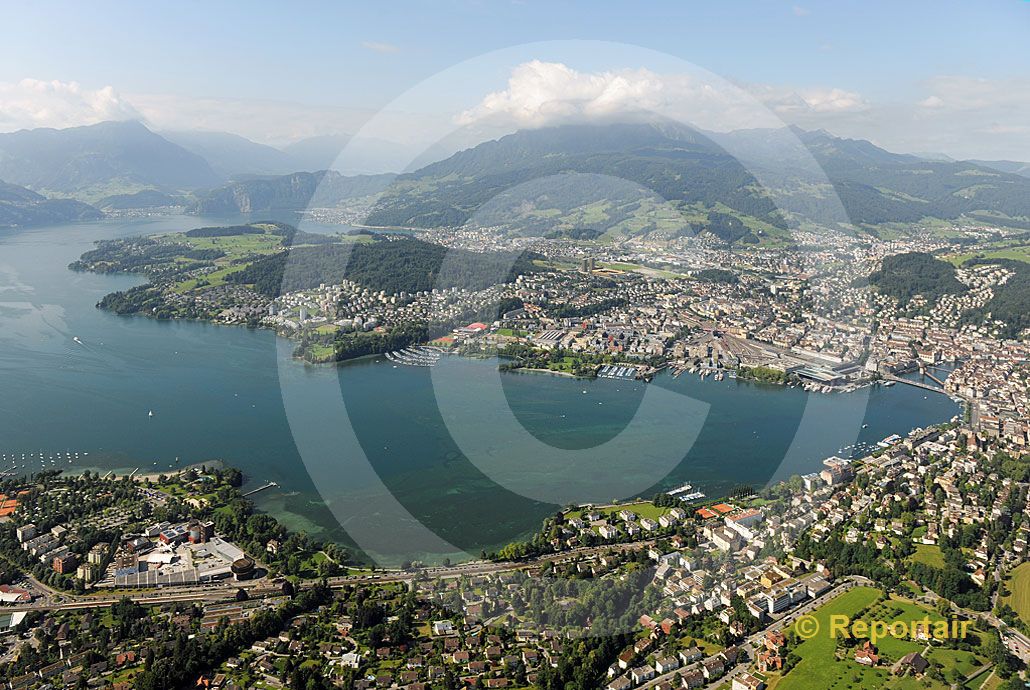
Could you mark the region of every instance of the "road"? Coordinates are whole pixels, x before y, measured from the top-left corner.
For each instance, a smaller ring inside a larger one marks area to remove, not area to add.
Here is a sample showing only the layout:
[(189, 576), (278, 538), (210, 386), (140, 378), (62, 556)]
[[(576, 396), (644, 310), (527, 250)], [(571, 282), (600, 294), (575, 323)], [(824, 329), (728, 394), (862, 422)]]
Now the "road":
[[(821, 606), (832, 599), (846, 592), (857, 585), (876, 586), (870, 580), (857, 576), (852, 576), (837, 583), (831, 590), (775, 619), (771, 623), (742, 642), (738, 646), (746, 659), (755, 659), (754, 650), (761, 648), (765, 634), (769, 631), (782, 631), (789, 627), (799, 617)], [(704, 690), (713, 690), (747, 671), (750, 663), (738, 663), (729, 672), (705, 686)], [(682, 667), (657, 677), (640, 686), (642, 690), (655, 687), (663, 682), (672, 680), (676, 675), (682, 673)]]
[[(991, 612), (981, 612), (963, 608), (949, 601), (951, 611), (973, 619), (981, 618), (1000, 631), (1004, 643), (1011, 653), (1018, 657), (1025, 663), (1030, 664), (1030, 638), (1006, 623)], [(935, 606), (942, 598), (927, 589), (923, 599)]]
[[(143, 592), (120, 592), (113, 590), (108, 594), (75, 595), (59, 592), (32, 580), (45, 594), (42, 598), (29, 604), (4, 607), (6, 611), (38, 611), (83, 609), (108, 606), (126, 596), (140, 604), (156, 604), (180, 601), (198, 601), (213, 602), (233, 598), (241, 587), (254, 595), (275, 591), (267, 579), (241, 582), (231, 581), (183, 587), (171, 587)], [(620, 552), (648, 548), (654, 544), (654, 539), (636, 542), (596, 547), (581, 547), (573, 550), (518, 562), (493, 562), (475, 561), (457, 565), (417, 569), (409, 571), (389, 570), (373, 571), (366, 574), (327, 578), (328, 584), (334, 588), (365, 584), (409, 583), (422, 575), (442, 579), (454, 579), (466, 576), (493, 574), (538, 568), (549, 562), (558, 564), (601, 553)], [(313, 586), (317, 580), (305, 582), (303, 586)]]

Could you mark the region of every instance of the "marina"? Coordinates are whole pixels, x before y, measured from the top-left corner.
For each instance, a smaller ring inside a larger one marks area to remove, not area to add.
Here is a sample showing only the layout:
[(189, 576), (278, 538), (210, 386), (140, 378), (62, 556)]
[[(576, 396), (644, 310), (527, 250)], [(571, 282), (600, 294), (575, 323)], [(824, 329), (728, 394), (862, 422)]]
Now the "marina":
[(385, 358), (394, 363), (400, 365), (424, 367), (431, 367), (436, 365), (443, 354), (437, 349), (426, 346), (419, 346), (406, 348), (402, 350), (385, 353)]
[(597, 376), (601, 378), (623, 380), (635, 380), (639, 375), (637, 368), (632, 366), (612, 365), (604, 365), (599, 370)]
[[(536, 529), (555, 506), (529, 500), (486, 479), (460, 445), (446, 433), (432, 378), (440, 374), (463, 382), (497, 381), (497, 360), (444, 356), (442, 351), (414, 346), (393, 353), (422, 366), (401, 364), (383, 356), (354, 361), (340, 367), (302, 367), (293, 360), (294, 345), (265, 330), (223, 327), (199, 322), (120, 317), (94, 307), (106, 294), (140, 284), (140, 276), (67, 272), (65, 267), (100, 240), (226, 223), (225, 219), (172, 217), (37, 228), (0, 238), (8, 262), (19, 266), (16, 285), (5, 299), (27, 306), (0, 314), (0, 364), (5, 370), (5, 394), (0, 400), (0, 470), (19, 464), (18, 474), (54, 469), (128, 472), (139, 466), (155, 474), (179, 457), (182, 465), (219, 461), (238, 468), (257, 485), (274, 480), (281, 487), (250, 496), (258, 508), (309, 533), (343, 541), (347, 537), (340, 525), (369, 523), (368, 505), (393, 494), (432, 530), (473, 551), (510, 542)], [(810, 426), (797, 453), (785, 461), (810, 396), (798, 386), (766, 386), (725, 379), (679, 375), (670, 367), (647, 387), (614, 381), (501, 375), (505, 396), (516, 418), (538, 440), (556, 447), (598, 448), (597, 464), (620, 462), (601, 449), (636, 417), (642, 446), (657, 454), (677, 439), (638, 411), (644, 395), (664, 389), (710, 406), (697, 439), (678, 467), (658, 478), (648, 495), (687, 483), (710, 496), (725, 494), (741, 483), (763, 486), (782, 463), (784, 472), (803, 474), (847, 444), (878, 442), (888, 435), (947, 420), (961, 411), (950, 398), (906, 385), (868, 387), (868, 395), (816, 396), (811, 411), (820, 422)], [(524, 445), (497, 443), (487, 434), (469, 449), (504, 462), (521, 463), (528, 451)], [(474, 413), (483, 403), (471, 395), (458, 398), (447, 415), (457, 420)], [(381, 490), (357, 472), (370, 465), (386, 488)], [(356, 443), (338, 433), (344, 424), (356, 431)], [(284, 391), (293, 391), (290, 415), (284, 409)]]
[(687, 483), (668, 491), (667, 490), (666, 494), (680, 499), (681, 501), (688, 502), (701, 499), (706, 497), (706, 494), (700, 491), (696, 491), (694, 486), (688, 483)]
[(65, 467), (89, 456), (89, 452), (65, 450), (61, 451), (50, 451), (38, 450), (30, 452), (14, 452), (0, 453), (0, 466), (7, 468), (0, 472), (0, 476), (13, 476), (43, 470)]

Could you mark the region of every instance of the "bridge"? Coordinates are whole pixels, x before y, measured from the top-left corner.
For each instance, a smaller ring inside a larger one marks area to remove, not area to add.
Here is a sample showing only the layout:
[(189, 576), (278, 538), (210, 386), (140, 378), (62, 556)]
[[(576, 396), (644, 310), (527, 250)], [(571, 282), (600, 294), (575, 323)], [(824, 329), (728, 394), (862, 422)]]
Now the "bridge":
[[(941, 387), (934, 386), (922, 382), (889, 375), (884, 375), (882, 379), (916, 387), (925, 390), (948, 395), (948, 393)], [(929, 377), (941, 384), (939, 380), (932, 376)]]

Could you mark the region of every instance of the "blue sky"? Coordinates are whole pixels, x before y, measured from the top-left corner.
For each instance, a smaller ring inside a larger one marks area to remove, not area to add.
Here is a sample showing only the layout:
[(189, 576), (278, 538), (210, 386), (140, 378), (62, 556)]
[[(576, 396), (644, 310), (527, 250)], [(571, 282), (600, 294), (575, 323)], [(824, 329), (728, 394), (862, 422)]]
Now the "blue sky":
[[(860, 99), (862, 114), (849, 119), (838, 112), (791, 114), (803, 126), (822, 125), (841, 134), (871, 138), (904, 150), (948, 150), (958, 155), (1030, 154), (1020, 122), (1030, 122), (1030, 50), (1030, 2), (1015, 0), (972, 2), (575, 2), (522, 0), (518, 2), (273, 3), (269, 2), (158, 3), (94, 2), (5, 3), (0, 31), (0, 130), (33, 125), (81, 124), (91, 116), (64, 101), (78, 97), (95, 104), (94, 92), (110, 86), (123, 106), (142, 113), (154, 126), (181, 128), (198, 121), (202, 127), (230, 129), (274, 144), (323, 130), (352, 131), (373, 113), (423, 80), (466, 60), (468, 73), (484, 77), (451, 85), (446, 93), (426, 97), (423, 108), (448, 118), (455, 106), (486, 95), (461, 89), (503, 89), (510, 65), (476, 64), (482, 54), (531, 42), (584, 39), (632, 44), (676, 57), (750, 89), (778, 94), (841, 91)], [(567, 55), (538, 56), (583, 72), (654, 67), (647, 64), (612, 64), (610, 52), (571, 49)], [(952, 119), (953, 126), (890, 126), (920, 104)], [(25, 80), (78, 84), (75, 94), (20, 85)], [(310, 113), (308, 130), (297, 125), (304, 112)], [(64, 99), (57, 107), (44, 99)]]

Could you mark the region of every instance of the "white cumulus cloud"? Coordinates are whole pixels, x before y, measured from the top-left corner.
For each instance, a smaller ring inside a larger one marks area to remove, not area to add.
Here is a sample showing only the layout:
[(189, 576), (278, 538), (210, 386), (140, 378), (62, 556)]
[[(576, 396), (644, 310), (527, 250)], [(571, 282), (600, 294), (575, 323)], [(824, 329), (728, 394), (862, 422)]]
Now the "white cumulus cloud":
[(666, 103), (665, 85), (662, 78), (646, 69), (583, 73), (562, 64), (534, 60), (514, 67), (506, 89), (486, 95), (478, 105), (458, 115), (459, 124), (467, 125), (483, 122), (498, 124), (505, 120), (518, 127), (540, 127), (558, 123), (655, 112)]
[(701, 71), (688, 73), (662, 74), (643, 68), (588, 72), (579, 71), (564, 64), (534, 60), (519, 65), (512, 70), (505, 89), (487, 94), (478, 104), (460, 113), (456, 119), (459, 125), (484, 125), (530, 128), (574, 122), (616, 120), (653, 119), (657, 116), (672, 118), (702, 128), (723, 131), (729, 129), (783, 125), (778, 116), (796, 113), (828, 114), (859, 111), (868, 107), (862, 95), (839, 88), (795, 90), (765, 86), (745, 89)]
[(77, 82), (47, 81), (27, 78), (15, 83), (0, 81), (0, 126), (6, 129), (45, 127), (64, 127), (93, 124), (104, 121), (139, 119), (141, 115), (138, 110), (111, 86), (94, 89), (85, 88)]
[(612, 70), (591, 73), (579, 71), (561, 63), (534, 60), (520, 65), (512, 70), (505, 89), (487, 94), (480, 102), (457, 117), (458, 124), (518, 128), (531, 128), (579, 122), (652, 120), (658, 117), (670, 118), (695, 126), (713, 129), (740, 127), (770, 126), (775, 124), (768, 111), (744, 90), (703, 73), (660, 74), (645, 68)]

